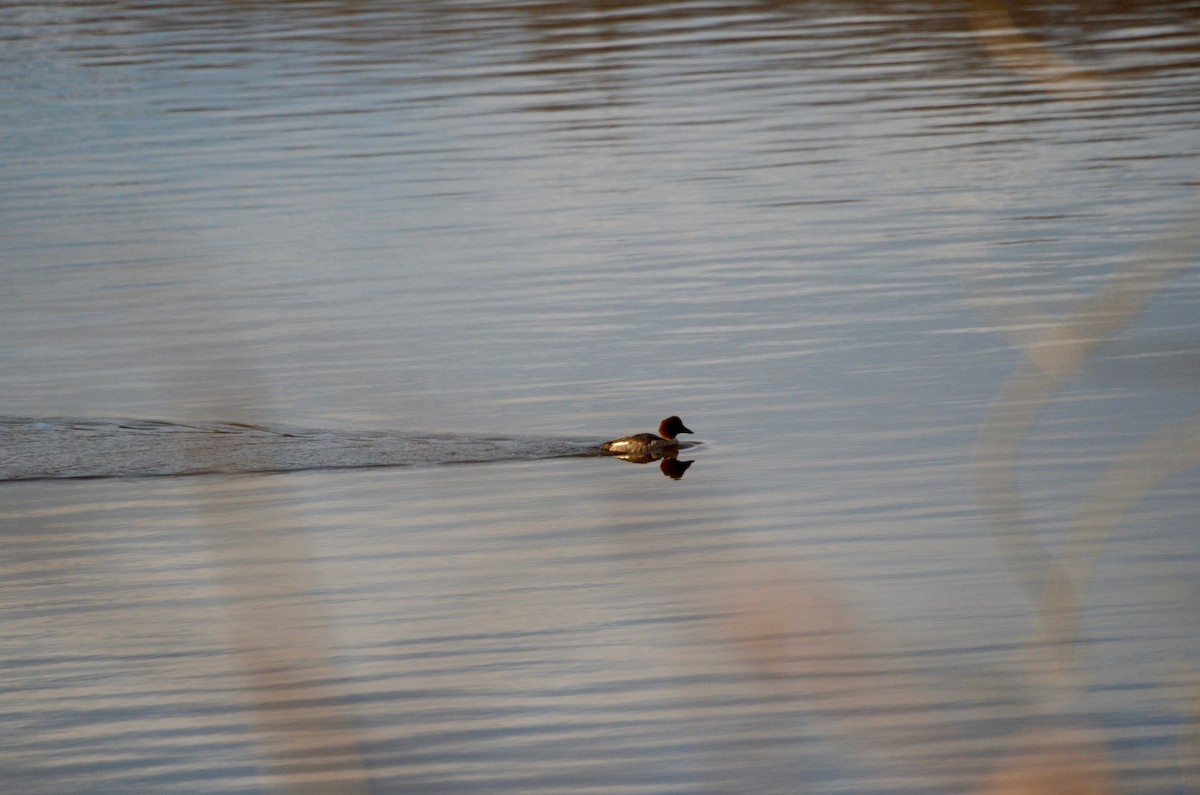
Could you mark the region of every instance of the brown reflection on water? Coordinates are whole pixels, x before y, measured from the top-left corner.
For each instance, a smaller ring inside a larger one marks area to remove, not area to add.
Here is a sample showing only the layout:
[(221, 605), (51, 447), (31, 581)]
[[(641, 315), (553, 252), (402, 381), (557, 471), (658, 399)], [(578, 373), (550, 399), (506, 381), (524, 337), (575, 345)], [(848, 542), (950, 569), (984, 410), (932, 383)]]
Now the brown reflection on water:
[(990, 58), (1021, 75), (1044, 90), (1064, 98), (1077, 99), (1104, 95), (1105, 88), (1098, 75), (1056, 52), (1044, 43), (1023, 31), (1013, 21), (1006, 2), (1002, 0), (971, 0), (967, 15), (981, 45)]
[(966, 759), (979, 751), (971, 739), (954, 735), (943, 718), (947, 696), (935, 683), (913, 673), (921, 669), (883, 629), (872, 624), (835, 589), (824, 583), (822, 573), (759, 567), (726, 572), (731, 583), (743, 583), (717, 590), (717, 609), (726, 611), (725, 633), (758, 675), (758, 685), (767, 699), (805, 704), (844, 745), (887, 765), (890, 785), (904, 784), (922, 791), (974, 792), (980, 795), (1107, 795), (1118, 792), (1115, 763), (1098, 732), (1065, 726), (1054, 729), (1035, 729), (1009, 738), (991, 737), (987, 745), (1007, 749), (980, 778), (965, 768)]
[[(1167, 232), (1152, 242), (1124, 269), (1114, 274), (1103, 288), (1070, 315), (1035, 338), (1015, 339), (1026, 357), (997, 398), (979, 438), (975, 459), (978, 495), (993, 538), (1031, 603), (1038, 608), (1041, 636), (1033, 645), (1030, 674), (1050, 708), (1073, 700), (1085, 682), (1076, 657), (1081, 637), (1081, 603), (1105, 544), (1139, 500), (1170, 477), (1200, 463), (1200, 416), (1168, 427), (1116, 460), (1078, 508), (1062, 560), (1053, 555), (1024, 509), (1017, 484), (1018, 458), (1041, 413), (1102, 344), (1134, 323), (1147, 304), (1184, 270), (1195, 266), (1200, 250), (1200, 206), (1197, 202)], [(1042, 748), (1017, 763), (1024, 773), (996, 776), (985, 792), (1104, 792), (1102, 776), (1083, 789), (1059, 790), (1060, 772), (1100, 755), (1066, 744), (1071, 751), (1059, 757)], [(1200, 724), (1200, 712), (1193, 710), (1192, 721)], [(1093, 781), (1088, 776), (1076, 776), (1071, 781)]]
[[(251, 499), (239, 499), (237, 480), (201, 478), (194, 481), (194, 494), (199, 507), (200, 528), (208, 542), (225, 608), (223, 628), (234, 648), (244, 680), (247, 711), (254, 719), (264, 787), (277, 793), (321, 795), (331, 793), (354, 795), (369, 792), (369, 780), (358, 735), (330, 656), (334, 647), (332, 632), (313, 595), (320, 592), (320, 578), (301, 534), (282, 531), (302, 525), (280, 480), (247, 481), (255, 490)], [(238, 405), (212, 405), (215, 416), (260, 415), (270, 402), (249, 360), (235, 356), (234, 369), (215, 372), (202, 369), (191, 377), (220, 382), (243, 398)], [(198, 448), (196, 465), (205, 464), (205, 450)], [(273, 483), (280, 494), (263, 494)]]
[(1058, 664), (1065, 664), (1070, 653), (1077, 616), (1065, 621), (1064, 609), (1075, 600), (1066, 595), (1083, 586), (1100, 545), (1135, 500), (1164, 478), (1195, 462), (1196, 453), (1187, 444), (1194, 437), (1194, 420), (1165, 431), (1115, 464), (1102, 484), (1082, 506), (1073, 535), (1072, 549), (1087, 549), (1086, 564), (1075, 563), (1070, 574), (1048, 554), (1025, 513), (1016, 484), (1017, 461), (1022, 447), (1042, 411), (1091, 356), (1097, 346), (1131, 324), (1149, 301), (1186, 268), (1193, 267), (1200, 248), (1200, 208), (1199, 204), (1125, 269), (1112, 277), (1107, 285), (1069, 317), (1046, 330), (1039, 338), (1024, 342), (1026, 358), (995, 401), (990, 418), (981, 433), (976, 454), (977, 482), (982, 505), (995, 537), (1032, 602), (1045, 605), (1043, 616), (1047, 638), (1057, 644)]
[(329, 657), (333, 644), (324, 616), (313, 613), (313, 594), (319, 591), (320, 581), (297, 533), (287, 533), (288, 547), (279, 544), (276, 531), (297, 525), (285, 495), (263, 500), (260, 492), (250, 504), (238, 505), (225, 481), (198, 480), (195, 493), (201, 509), (202, 524), (218, 573), (225, 605), (224, 628), (235, 648), (245, 682), (245, 701), (255, 721), (265, 787), (279, 793), (366, 793), (369, 787), (357, 736)]
[(1079, 730), (1035, 731), (1023, 738), (1017, 750), (1000, 762), (979, 791), (980, 795), (1115, 795), (1119, 790), (1112, 760), (1093, 735)]
[(924, 788), (941, 789), (940, 782), (951, 770), (939, 770), (952, 755), (937, 725), (936, 695), (907, 672), (900, 651), (847, 602), (836, 588), (827, 585), (821, 571), (784, 570), (764, 566), (726, 571), (728, 586), (717, 591), (717, 608), (728, 615), (723, 625), (729, 640), (741, 649), (767, 698), (804, 704), (847, 746), (886, 761), (892, 773)]

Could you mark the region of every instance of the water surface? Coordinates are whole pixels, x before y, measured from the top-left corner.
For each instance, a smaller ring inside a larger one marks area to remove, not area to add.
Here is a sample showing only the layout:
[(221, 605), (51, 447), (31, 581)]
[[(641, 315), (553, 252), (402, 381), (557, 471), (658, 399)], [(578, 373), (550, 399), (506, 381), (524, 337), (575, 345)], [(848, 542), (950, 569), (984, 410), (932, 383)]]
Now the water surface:
[(1200, 8), (1194, 3), (1087, 4), (997, 3), (583, 4), (110, 3), (6, 4), (0, 12), (0, 269), (0, 414), (9, 417), (337, 430), (336, 444), (394, 431), (412, 438), (605, 440), (680, 414), (702, 442), (684, 479), (611, 458), (570, 457), (440, 466), (1, 483), (0, 773), (20, 791), (732, 792), (994, 792), (1047, 768), (1102, 791), (1186, 793), (1200, 781), (1197, 409), (1200, 364), (1197, 173), (1200, 109)]

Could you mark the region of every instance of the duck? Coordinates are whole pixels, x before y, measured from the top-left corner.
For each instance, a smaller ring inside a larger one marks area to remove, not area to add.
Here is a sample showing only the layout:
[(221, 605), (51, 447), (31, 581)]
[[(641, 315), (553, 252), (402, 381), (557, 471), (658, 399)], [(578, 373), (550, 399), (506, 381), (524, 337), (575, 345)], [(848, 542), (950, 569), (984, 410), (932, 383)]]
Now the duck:
[(677, 451), (681, 445), (676, 436), (681, 433), (693, 434), (691, 430), (687, 428), (678, 416), (670, 416), (660, 423), (657, 434), (651, 433), (642, 433), (624, 437), (603, 443), (599, 448), (605, 453), (624, 456), (644, 456), (658, 458), (669, 452)]

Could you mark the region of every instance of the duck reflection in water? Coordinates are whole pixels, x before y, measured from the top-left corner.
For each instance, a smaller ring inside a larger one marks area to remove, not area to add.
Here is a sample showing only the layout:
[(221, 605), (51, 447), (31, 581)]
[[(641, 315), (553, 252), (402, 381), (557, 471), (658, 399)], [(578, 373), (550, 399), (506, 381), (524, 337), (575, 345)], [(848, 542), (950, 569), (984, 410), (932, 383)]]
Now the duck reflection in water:
[(663, 475), (675, 480), (681, 479), (689, 467), (693, 464), (695, 460), (681, 460), (677, 459), (678, 449), (649, 453), (613, 456), (630, 463), (643, 464), (658, 461), (660, 470)]

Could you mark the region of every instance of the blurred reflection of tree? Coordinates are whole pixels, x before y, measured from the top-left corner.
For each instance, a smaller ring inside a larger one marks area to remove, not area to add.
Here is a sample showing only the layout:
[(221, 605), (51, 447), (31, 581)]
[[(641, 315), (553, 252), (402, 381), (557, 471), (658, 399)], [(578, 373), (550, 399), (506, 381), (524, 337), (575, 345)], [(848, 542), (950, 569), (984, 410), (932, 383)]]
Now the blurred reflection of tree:
[[(1073, 655), (1080, 633), (1080, 596), (1087, 588), (1106, 542), (1141, 498), (1178, 472), (1200, 464), (1200, 416), (1165, 429), (1117, 460), (1079, 507), (1061, 562), (1050, 554), (1026, 514), (1016, 484), (1018, 456), (1041, 413), (1102, 344), (1133, 324), (1147, 304), (1185, 269), (1195, 266), (1200, 249), (1200, 203), (1195, 204), (1071, 315), (1036, 336), (1017, 330), (1009, 338), (1026, 357), (997, 397), (978, 441), (974, 460), (978, 494), (986, 521), (1005, 561), (1038, 612), (1042, 638), (1030, 648), (1046, 655), (1031, 662), (1037, 708), (1053, 720), (1056, 708), (1078, 695), (1082, 680)], [(842, 721), (845, 734), (873, 745), (925, 749), (896, 760), (895, 767), (916, 780), (961, 791), (951, 784), (957, 738), (927, 719), (940, 695), (890, 662), (901, 652), (814, 575), (802, 585), (781, 583), (787, 576), (763, 567), (729, 578), (730, 585), (718, 599), (729, 611), (728, 635), (768, 678), (774, 695), (785, 698), (789, 688), (832, 721)], [(972, 789), (980, 795), (1107, 795), (1118, 791), (1116, 767), (1101, 735), (1063, 719), (1061, 724), (1012, 738), (1008, 751)], [(1107, 94), (1100, 76), (1060, 55), (1016, 26), (1003, 0), (971, 0), (967, 17), (988, 57), (1061, 100), (1093, 99)], [(1200, 747), (1200, 701), (1191, 705), (1192, 729), (1181, 745), (1182, 768), (1188, 776)]]
[[(361, 738), (331, 657), (335, 646), (332, 631), (312, 594), (319, 593), (319, 573), (299, 535), (290, 533), (288, 547), (280, 546), (274, 530), (300, 524), (282, 480), (261, 481), (264, 489), (276, 488), (282, 493), (248, 502), (231, 497), (231, 487), (226, 480), (201, 478), (193, 482), (204, 538), (221, 575), (219, 584), (225, 604), (224, 628), (234, 648), (244, 683), (245, 706), (252, 719), (264, 789), (288, 795), (354, 794), (369, 792), (369, 777), (361, 749)], [(248, 343), (234, 358), (230, 369), (200, 366), (189, 369), (191, 377), (237, 397), (205, 401), (212, 416), (265, 420), (270, 399), (248, 354)], [(214, 458), (199, 447), (191, 451), (200, 469)], [(267, 446), (262, 455), (270, 457), (272, 448)]]
[[(1194, 265), (1200, 248), (1200, 204), (1196, 204), (1165, 234), (1147, 246), (1126, 269), (1113, 275), (1106, 285), (1072, 315), (1034, 339), (1014, 340), (1027, 356), (996, 399), (975, 451), (978, 495), (992, 535), (1031, 602), (1038, 608), (1042, 639), (1034, 648), (1046, 655), (1035, 662), (1034, 674), (1043, 685), (1041, 693), (1053, 703), (1064, 703), (1077, 695), (1081, 680), (1074, 655), (1080, 636), (1080, 602), (1105, 544), (1140, 499), (1168, 478), (1200, 462), (1200, 416), (1169, 427), (1117, 460), (1079, 507), (1067, 541), (1065, 559), (1058, 563), (1043, 543), (1023, 507), (1015, 479), (1019, 454), (1042, 411), (1087, 361), (1099, 345), (1133, 323), (1149, 301), (1185, 269)], [(1034, 756), (1020, 757), (989, 782), (986, 793), (1062, 792), (1054, 771), (1064, 765), (1079, 765), (1081, 758), (1075, 744), (1067, 744), (1071, 755), (1047, 755), (1044, 747)], [(1101, 792), (1105, 789), (1087, 788), (1068, 791)]]
[(1020, 75), (1043, 90), (1063, 98), (1076, 99), (1103, 95), (1105, 87), (1098, 75), (1068, 59), (1020, 29), (1014, 22), (1004, 0), (971, 0), (968, 9), (968, 19), (983, 49), (992, 60)]
[[(1103, 289), (1087, 301), (1070, 317), (1046, 330), (1038, 339), (1015, 340), (1027, 357), (1000, 393), (981, 435), (976, 453), (977, 483), (981, 502), (994, 535), (1031, 599), (1044, 606), (1047, 636), (1061, 643), (1075, 639), (1063, 624), (1065, 610), (1072, 613), (1068, 625), (1075, 626), (1072, 589), (1084, 585), (1099, 547), (1127, 510), (1156, 483), (1197, 462), (1196, 419), (1166, 430), (1119, 461), (1081, 508), (1072, 533), (1070, 572), (1054, 562), (1038, 539), (1023, 509), (1016, 485), (1016, 465), (1021, 448), (1041, 412), (1101, 344), (1132, 323), (1151, 299), (1193, 262), (1200, 247), (1200, 205), (1196, 206), (1160, 239), (1150, 244), (1127, 269), (1114, 275)], [(1064, 645), (1057, 654), (1070, 654)]]
[[(1047, 656), (1035, 662), (1035, 673), (1044, 685), (1043, 696), (1060, 703), (1076, 695), (1080, 680), (1074, 655), (1080, 631), (1080, 598), (1087, 588), (1105, 544), (1138, 501), (1166, 479), (1200, 463), (1200, 416), (1165, 429), (1117, 460), (1082, 503), (1069, 533), (1064, 560), (1057, 562), (1039, 538), (1022, 505), (1015, 480), (1018, 457), (1040, 414), (1093, 354), (1097, 346), (1133, 324), (1148, 302), (1185, 269), (1195, 265), (1200, 247), (1200, 204), (1194, 204), (1172, 228), (1152, 243), (1072, 315), (1036, 337), (1011, 339), (1027, 357), (997, 397), (976, 449), (976, 477), (981, 506), (996, 543), (1039, 614), (1043, 642), (1035, 646)], [(1058, 56), (1015, 28), (1003, 1), (975, 0), (971, 5), (970, 19), (986, 52), (997, 61), (1061, 98), (1093, 96), (1102, 88), (1095, 75)], [(1046, 754), (1044, 746), (1037, 755), (1001, 769), (984, 790), (997, 793), (1066, 791), (1055, 785), (1054, 768), (1070, 761), (1067, 755)], [(1071, 791), (1104, 791), (1090, 787)], [(1193, 709), (1193, 734), (1198, 720)]]

